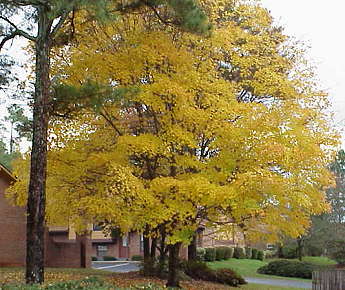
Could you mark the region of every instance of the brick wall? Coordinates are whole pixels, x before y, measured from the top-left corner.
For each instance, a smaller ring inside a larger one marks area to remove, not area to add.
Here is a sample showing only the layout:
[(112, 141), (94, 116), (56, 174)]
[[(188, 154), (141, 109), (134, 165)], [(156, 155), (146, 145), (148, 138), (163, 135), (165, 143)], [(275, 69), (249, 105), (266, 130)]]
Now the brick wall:
[(26, 248), (26, 225), (25, 208), (21, 208), (10, 205), (7, 199), (5, 198), (4, 193), (9, 184), (10, 180), (1, 169), (0, 166), (0, 266), (25, 266)]
[(91, 260), (92, 250), (90, 237), (88, 235), (78, 236), (73, 240), (68, 239), (68, 232), (63, 238), (63, 235), (55, 235), (46, 231), (45, 240), (45, 264), (47, 267), (68, 268), (91, 268)]

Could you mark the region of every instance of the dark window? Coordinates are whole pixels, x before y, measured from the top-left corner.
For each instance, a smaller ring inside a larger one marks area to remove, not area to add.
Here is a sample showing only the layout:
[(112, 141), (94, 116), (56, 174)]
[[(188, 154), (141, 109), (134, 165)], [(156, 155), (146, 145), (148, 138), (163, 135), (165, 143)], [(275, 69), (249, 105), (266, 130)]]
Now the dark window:
[(105, 245), (97, 245), (97, 256), (100, 257), (107, 256), (108, 247)]

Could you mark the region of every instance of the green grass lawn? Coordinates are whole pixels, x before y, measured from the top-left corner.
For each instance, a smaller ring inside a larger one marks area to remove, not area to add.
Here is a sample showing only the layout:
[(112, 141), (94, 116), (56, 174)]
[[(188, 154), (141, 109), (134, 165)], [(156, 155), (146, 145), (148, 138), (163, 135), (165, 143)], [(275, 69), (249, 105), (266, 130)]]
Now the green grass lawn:
[[(215, 269), (226, 268), (230, 268), (234, 270), (244, 277), (270, 278), (277, 279), (297, 280), (304, 281), (310, 281), (310, 279), (295, 278), (275, 276), (271, 275), (260, 274), (256, 272), (258, 268), (267, 264), (267, 263), (277, 259), (272, 259), (264, 261), (255, 260), (247, 259), (228, 259), (230, 260), (223, 261), (209, 262), (208, 264), (211, 268)], [(325, 257), (303, 257), (303, 261), (322, 266), (332, 266), (336, 264), (336, 262)]]

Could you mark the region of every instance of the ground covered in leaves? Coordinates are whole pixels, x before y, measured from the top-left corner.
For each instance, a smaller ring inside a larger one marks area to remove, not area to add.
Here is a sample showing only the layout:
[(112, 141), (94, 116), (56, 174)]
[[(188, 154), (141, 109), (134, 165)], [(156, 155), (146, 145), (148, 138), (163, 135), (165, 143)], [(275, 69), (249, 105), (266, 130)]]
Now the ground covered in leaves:
[[(111, 273), (99, 270), (85, 269), (47, 269), (45, 275), (45, 283), (43, 287), (48, 287), (45, 289), (59, 289), (50, 287), (55, 283), (78, 280), (88, 279), (91, 277), (97, 277), (97, 281), (105, 281), (107, 286), (103, 287), (97, 286), (98, 289), (159, 289), (158, 286), (164, 288), (166, 281), (155, 278), (150, 278), (142, 277), (138, 272), (122, 273)], [(0, 268), (0, 289), (8, 290), (15, 289), (13, 285), (23, 285), (24, 281), (24, 270), (17, 268)], [(181, 285), (184, 289), (197, 290), (229, 289), (229, 287), (218, 284), (200, 281), (196, 281), (185, 281), (181, 282)], [(79, 288), (82, 283), (76, 283), (75, 287), (71, 288), (65, 286), (60, 289), (85, 289), (83, 288)], [(24, 289), (26, 288), (19, 287), (16, 289)], [(107, 288), (110, 285), (115, 288)], [(35, 290), (40, 288), (31, 288)], [(88, 290), (93, 288), (84, 288)]]

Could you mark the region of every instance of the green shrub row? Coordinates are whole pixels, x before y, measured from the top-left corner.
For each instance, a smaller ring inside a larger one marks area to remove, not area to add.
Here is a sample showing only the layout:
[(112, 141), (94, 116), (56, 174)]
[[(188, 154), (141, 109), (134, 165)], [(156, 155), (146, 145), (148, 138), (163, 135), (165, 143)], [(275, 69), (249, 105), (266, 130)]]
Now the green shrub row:
[(212, 248), (197, 248), (197, 260), (202, 261), (210, 262), (231, 259), (229, 258), (243, 259), (247, 258), (248, 259), (253, 259), (264, 260), (265, 256), (264, 251), (253, 248), (248, 248), (250, 247), (245, 248), (239, 247), (231, 248), (233, 247), (216, 247)]
[(276, 261), (270, 262), (270, 263), (258, 269), (257, 272), (261, 274), (275, 275), (280, 276), (287, 277), (306, 278), (310, 279), (312, 276), (312, 272), (317, 269), (317, 266), (304, 262), (284, 260), (278, 260)]
[(131, 258), (132, 261), (143, 261), (144, 259), (145, 258), (141, 255), (133, 255)]
[(232, 286), (236, 286), (246, 284), (245, 280), (237, 273), (230, 269), (222, 269), (214, 270), (208, 267), (206, 263), (199, 261), (186, 261), (182, 266), (185, 273), (192, 278), (198, 280), (202, 280), (206, 281), (215, 282)]
[(205, 261), (210, 262), (215, 261), (226, 260), (232, 258), (234, 253), (234, 249), (230, 247), (217, 247), (215, 248), (198, 248), (197, 251), (197, 259), (200, 261)]

